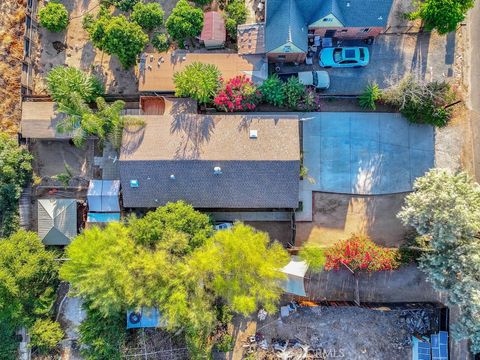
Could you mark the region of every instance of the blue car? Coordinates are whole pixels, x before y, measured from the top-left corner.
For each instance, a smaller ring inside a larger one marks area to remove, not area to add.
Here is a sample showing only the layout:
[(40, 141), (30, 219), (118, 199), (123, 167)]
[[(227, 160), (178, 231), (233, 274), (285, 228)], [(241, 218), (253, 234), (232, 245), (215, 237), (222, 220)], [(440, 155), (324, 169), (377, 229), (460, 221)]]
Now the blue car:
[(333, 48), (323, 48), (320, 52), (320, 66), (325, 68), (338, 67), (362, 67), (368, 65), (369, 61), (369, 53), (368, 48), (364, 47), (339, 47)]

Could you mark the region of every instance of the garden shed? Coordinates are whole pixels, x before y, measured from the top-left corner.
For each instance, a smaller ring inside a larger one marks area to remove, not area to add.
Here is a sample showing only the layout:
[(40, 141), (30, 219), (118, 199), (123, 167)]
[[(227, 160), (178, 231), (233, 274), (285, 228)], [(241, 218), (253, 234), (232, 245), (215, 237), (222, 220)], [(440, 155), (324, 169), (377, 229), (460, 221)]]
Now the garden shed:
[(38, 233), (40, 237), (45, 245), (68, 245), (73, 237), (77, 236), (77, 203), (75, 199), (38, 199)]
[(226, 33), (225, 22), (223, 16), (219, 12), (213, 11), (209, 11), (204, 14), (204, 23), (200, 38), (200, 39), (204, 44), (207, 49), (212, 49), (223, 48), (226, 40)]
[(114, 212), (120, 212), (119, 200), (120, 180), (90, 180), (87, 196), (87, 200), (89, 209), (89, 212), (99, 212), (103, 213)]

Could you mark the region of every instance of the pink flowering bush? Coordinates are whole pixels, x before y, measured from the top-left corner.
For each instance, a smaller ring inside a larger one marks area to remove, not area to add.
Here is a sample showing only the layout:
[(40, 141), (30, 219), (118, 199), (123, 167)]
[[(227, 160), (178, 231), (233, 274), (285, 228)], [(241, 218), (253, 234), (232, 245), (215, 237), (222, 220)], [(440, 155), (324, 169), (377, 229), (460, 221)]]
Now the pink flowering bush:
[(214, 100), (214, 104), (218, 109), (226, 112), (243, 111), (251, 111), (255, 110), (256, 106), (261, 100), (261, 94), (253, 82), (244, 75), (240, 76), (237, 76), (225, 82), (222, 79), (222, 85), (220, 90)]

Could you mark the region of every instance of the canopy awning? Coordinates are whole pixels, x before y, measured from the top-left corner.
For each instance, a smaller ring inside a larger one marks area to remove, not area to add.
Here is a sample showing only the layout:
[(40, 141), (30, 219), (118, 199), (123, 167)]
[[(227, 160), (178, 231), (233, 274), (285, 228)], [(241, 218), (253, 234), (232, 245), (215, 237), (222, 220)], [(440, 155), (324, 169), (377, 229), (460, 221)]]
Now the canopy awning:
[(120, 180), (90, 180), (87, 196), (88, 206), (90, 212), (120, 212), (119, 199)]
[(281, 271), (287, 275), (287, 279), (283, 281), (282, 286), (283, 290), (288, 293), (300, 296), (307, 296), (305, 291), (304, 280), (305, 275), (308, 269), (308, 264), (297, 256), (292, 256), (291, 260)]

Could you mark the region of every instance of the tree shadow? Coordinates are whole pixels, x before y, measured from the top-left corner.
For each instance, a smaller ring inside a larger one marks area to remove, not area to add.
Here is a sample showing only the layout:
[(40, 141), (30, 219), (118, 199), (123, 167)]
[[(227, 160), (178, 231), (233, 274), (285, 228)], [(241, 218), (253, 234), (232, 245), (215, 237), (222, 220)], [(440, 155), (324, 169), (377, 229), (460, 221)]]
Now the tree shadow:
[(411, 65), (410, 71), (416, 75), (418, 79), (425, 79), (427, 71), (427, 65), (429, 49), (431, 37), (431, 32), (425, 32), (417, 35), (417, 38), (414, 52)]
[(203, 116), (199, 116), (192, 114), (178, 114), (172, 118), (170, 129), (170, 134), (178, 134), (180, 141), (174, 155), (174, 160), (192, 160), (200, 158), (202, 146), (209, 141), (215, 127), (215, 123), (212, 116), (207, 115)]

